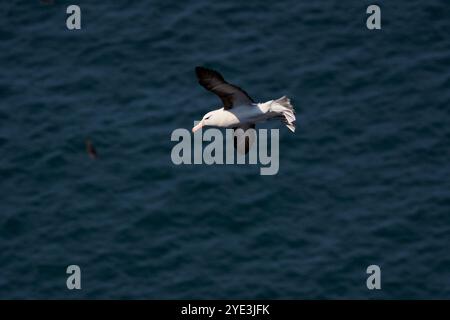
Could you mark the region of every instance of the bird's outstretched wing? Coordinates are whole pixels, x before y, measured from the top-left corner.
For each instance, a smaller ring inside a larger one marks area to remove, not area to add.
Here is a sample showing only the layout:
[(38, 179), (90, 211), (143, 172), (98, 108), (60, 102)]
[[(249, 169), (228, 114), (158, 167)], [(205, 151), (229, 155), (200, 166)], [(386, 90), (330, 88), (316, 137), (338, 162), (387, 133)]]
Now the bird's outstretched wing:
[(226, 110), (230, 109), (234, 106), (239, 105), (246, 105), (250, 104), (254, 102), (252, 98), (244, 91), (240, 88), (225, 81), (223, 77), (216, 71), (202, 67), (196, 67), (195, 71), (200, 85), (201, 85), (208, 90), (216, 94), (222, 100), (224, 109)]

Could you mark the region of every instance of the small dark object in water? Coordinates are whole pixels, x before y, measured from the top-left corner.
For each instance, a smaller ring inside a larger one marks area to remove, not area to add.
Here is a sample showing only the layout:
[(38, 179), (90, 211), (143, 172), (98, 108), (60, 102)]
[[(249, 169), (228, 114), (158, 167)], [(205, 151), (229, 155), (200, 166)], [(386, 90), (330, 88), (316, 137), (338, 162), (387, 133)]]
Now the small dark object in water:
[(86, 141), (86, 148), (87, 152), (92, 159), (96, 159), (98, 157), (97, 154), (96, 150), (93, 145), (91, 141), (89, 139), (87, 140)]

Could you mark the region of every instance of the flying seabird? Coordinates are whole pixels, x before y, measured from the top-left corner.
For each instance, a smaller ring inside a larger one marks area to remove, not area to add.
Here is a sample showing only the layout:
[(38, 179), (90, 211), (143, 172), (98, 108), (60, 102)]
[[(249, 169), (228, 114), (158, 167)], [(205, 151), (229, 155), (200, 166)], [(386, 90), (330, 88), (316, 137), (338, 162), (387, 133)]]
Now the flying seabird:
[[(256, 123), (265, 121), (273, 118), (281, 120), (292, 132), (295, 132), (295, 121), (296, 121), (294, 109), (290, 102), (290, 99), (284, 96), (276, 100), (271, 100), (264, 103), (256, 103), (245, 91), (238, 87), (225, 81), (221, 74), (216, 71), (202, 67), (197, 67), (195, 69), (199, 84), (216, 95), (221, 99), (223, 106), (216, 110), (211, 111), (205, 114), (200, 122), (192, 128), (193, 133), (194, 132), (205, 126), (210, 126), (236, 129), (241, 128), (245, 132), (247, 129), (254, 128)], [(251, 135), (242, 134), (242, 130), (236, 131), (235, 129), (234, 144), (236, 149), (242, 153), (247, 153), (254, 139)], [(246, 137), (245, 141), (242, 137)]]
[(88, 154), (92, 159), (96, 159), (98, 157), (97, 152), (91, 141), (92, 140), (87, 139), (86, 142), (86, 150)]

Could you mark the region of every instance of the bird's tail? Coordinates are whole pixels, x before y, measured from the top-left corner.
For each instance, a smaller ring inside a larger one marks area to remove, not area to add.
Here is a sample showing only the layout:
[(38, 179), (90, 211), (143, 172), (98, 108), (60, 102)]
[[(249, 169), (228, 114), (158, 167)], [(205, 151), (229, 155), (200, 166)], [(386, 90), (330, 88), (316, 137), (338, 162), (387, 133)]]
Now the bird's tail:
[(295, 126), (296, 122), (295, 112), (293, 107), (290, 102), (290, 99), (285, 96), (273, 101), (271, 104), (271, 110), (280, 114), (281, 118), (281, 121), (293, 132), (295, 132), (296, 124)]

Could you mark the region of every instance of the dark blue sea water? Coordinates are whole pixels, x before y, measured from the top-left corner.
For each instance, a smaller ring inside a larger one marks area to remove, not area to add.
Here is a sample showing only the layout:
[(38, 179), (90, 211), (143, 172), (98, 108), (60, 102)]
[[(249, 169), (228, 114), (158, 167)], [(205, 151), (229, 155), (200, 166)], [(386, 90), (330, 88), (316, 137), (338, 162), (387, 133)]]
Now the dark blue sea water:
[[(13, 0), (0, 3), (0, 260), (0, 298), (74, 298), (178, 299), (209, 298), (335, 299), (340, 298), (450, 298), (450, 2), (442, 0), (418, 1), (221, 1), (55, 1), (54, 5)], [(220, 101), (197, 84), (193, 67), (201, 64), (219, 70), (226, 79), (241, 86), (258, 102), (289, 95), (299, 118), (295, 135), (280, 126), (280, 170), (277, 176), (260, 176), (258, 166), (175, 166), (171, 161), (171, 132), (177, 128), (188, 128)], [(66, 30), (66, 6), (77, 3), (82, 9), (82, 30)], [(381, 6), (382, 30), (366, 29), (366, 7), (372, 3)], [(82, 269), (82, 290), (66, 289), (66, 268), (73, 263)], [(372, 264), (380, 265), (382, 289), (371, 291), (366, 288), (366, 267)], [(95, 144), (99, 157), (93, 161), (84, 150), (87, 137)]]

